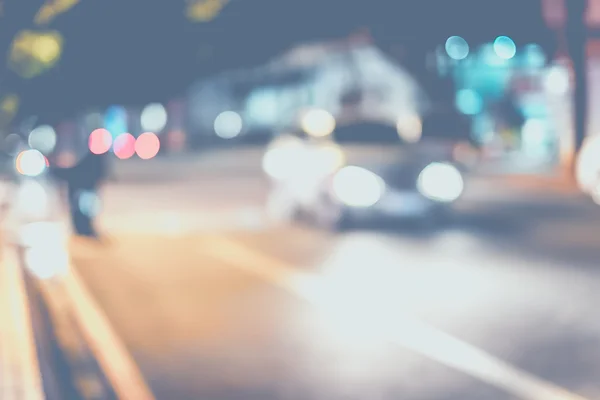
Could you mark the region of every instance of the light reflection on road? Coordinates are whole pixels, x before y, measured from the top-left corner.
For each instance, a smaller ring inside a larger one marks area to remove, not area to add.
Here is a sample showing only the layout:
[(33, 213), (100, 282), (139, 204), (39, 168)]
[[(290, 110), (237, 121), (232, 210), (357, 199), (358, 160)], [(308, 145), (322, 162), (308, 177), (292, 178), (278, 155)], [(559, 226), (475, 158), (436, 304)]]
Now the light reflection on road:
[[(138, 349), (137, 360), (147, 360), (142, 369), (164, 387), (193, 391), (199, 384), (193, 373), (197, 365), (209, 365), (216, 372), (204, 374), (224, 386), (221, 375), (228, 374), (230, 381), (246, 385), (270, 382), (276, 371), (286, 365), (288, 374), (281, 384), (286, 387), (313, 386), (321, 399), (326, 391), (317, 381), (339, 384), (340, 373), (349, 388), (367, 386), (369, 393), (385, 398), (392, 381), (404, 390), (441, 394), (473, 385), (466, 375), (474, 376), (525, 398), (549, 400), (558, 391), (522, 372), (526, 370), (574, 390), (583, 390), (580, 380), (588, 383), (600, 366), (593, 356), (598, 340), (583, 345), (588, 358), (567, 352), (560, 362), (553, 351), (556, 340), (576, 340), (585, 335), (600, 337), (600, 323), (595, 322), (595, 306), (600, 300), (600, 278), (594, 270), (570, 269), (560, 262), (514, 253), (505, 244), (503, 233), (482, 235), (470, 226), (450, 227), (430, 234), (362, 231), (336, 236), (301, 227), (245, 229), (257, 215), (246, 211), (259, 205), (255, 200), (264, 197), (254, 188), (248, 198), (243, 196), (249, 185), (239, 185), (234, 200), (219, 201), (220, 191), (216, 190), (177, 189), (189, 196), (180, 201), (167, 195), (144, 210), (147, 225), (120, 213), (123, 224), (136, 227), (174, 223), (170, 238), (124, 240), (111, 252), (110, 261), (84, 267), (86, 279), (131, 347)], [(243, 278), (247, 273), (283, 287), (313, 304), (311, 311), (301, 312), (286, 305), (285, 298)], [(402, 345), (467, 374), (441, 372), (417, 357), (391, 355)], [(517, 370), (488, 355), (495, 354), (522, 368)], [(288, 341), (303, 343), (302, 350), (288, 351)], [(118, 211), (116, 198), (108, 198), (109, 210)], [(165, 377), (165, 365), (178, 371)], [(578, 371), (576, 379), (565, 371), (570, 367)], [(519, 222), (531, 223), (526, 211)], [(142, 200), (149, 194), (141, 191), (135, 195)], [(219, 327), (219, 331), (209, 327), (209, 319)], [(208, 224), (205, 215), (212, 215), (214, 224)], [(524, 239), (532, 230), (518, 232)], [(126, 234), (134, 238), (134, 229)]]
[[(212, 254), (227, 263), (257, 275), (303, 298), (327, 314), (331, 322), (342, 325), (340, 331), (361, 340), (353, 345), (360, 346), (365, 343), (393, 342), (415, 351), (431, 359), (498, 387), (524, 400), (583, 400), (583, 398), (533, 376), (500, 360), (480, 349), (453, 337), (395, 308), (399, 300), (379, 295), (387, 290), (377, 291), (377, 285), (373, 286), (374, 292), (364, 291), (370, 286), (365, 275), (350, 288), (346, 287), (347, 276), (343, 275), (332, 281), (330, 277), (319, 275), (308, 276), (296, 271), (277, 260), (265, 256), (226, 239), (215, 239), (211, 244)], [(240, 267), (239, 260), (244, 260), (244, 265)], [(374, 276), (380, 272), (374, 271)]]

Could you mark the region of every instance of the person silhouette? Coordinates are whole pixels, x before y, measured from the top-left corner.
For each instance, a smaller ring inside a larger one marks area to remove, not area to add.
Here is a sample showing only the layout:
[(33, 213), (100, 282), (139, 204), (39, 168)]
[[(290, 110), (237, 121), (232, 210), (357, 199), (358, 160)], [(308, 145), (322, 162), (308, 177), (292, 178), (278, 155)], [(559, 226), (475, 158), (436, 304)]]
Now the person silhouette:
[(107, 178), (108, 158), (108, 154), (94, 154), (88, 151), (76, 164), (70, 167), (63, 168), (56, 166), (51, 166), (51, 171), (53, 176), (66, 184), (67, 199), (68, 203), (71, 222), (75, 233), (79, 236), (98, 239), (99, 235), (94, 223), (100, 202), (98, 193), (101, 185)]

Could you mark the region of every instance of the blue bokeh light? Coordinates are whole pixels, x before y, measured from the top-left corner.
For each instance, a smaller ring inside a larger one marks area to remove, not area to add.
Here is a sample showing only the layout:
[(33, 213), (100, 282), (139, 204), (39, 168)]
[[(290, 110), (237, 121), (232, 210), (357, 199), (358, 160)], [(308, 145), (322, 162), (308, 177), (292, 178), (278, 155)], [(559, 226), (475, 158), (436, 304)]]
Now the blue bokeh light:
[(118, 136), (123, 133), (127, 132), (128, 129), (127, 112), (124, 107), (120, 106), (110, 106), (106, 111), (104, 118), (104, 128), (108, 130), (114, 138)]
[(482, 111), (483, 107), (483, 101), (481, 96), (475, 91), (471, 89), (462, 89), (457, 92), (456, 97), (456, 105), (459, 111), (467, 115), (474, 115), (478, 114)]
[(524, 50), (525, 58), (525, 62), (527, 66), (534, 68), (540, 68), (544, 66), (547, 62), (547, 58), (545, 53), (543, 49), (539, 45), (535, 44), (528, 44)]
[(500, 36), (495, 39), (493, 46), (495, 53), (501, 58), (506, 60), (511, 59), (516, 55), (516, 46), (513, 40), (506, 36)]
[(455, 60), (463, 60), (468, 56), (469, 52), (469, 46), (465, 39), (459, 36), (453, 36), (448, 38), (445, 45), (445, 50), (449, 57)]

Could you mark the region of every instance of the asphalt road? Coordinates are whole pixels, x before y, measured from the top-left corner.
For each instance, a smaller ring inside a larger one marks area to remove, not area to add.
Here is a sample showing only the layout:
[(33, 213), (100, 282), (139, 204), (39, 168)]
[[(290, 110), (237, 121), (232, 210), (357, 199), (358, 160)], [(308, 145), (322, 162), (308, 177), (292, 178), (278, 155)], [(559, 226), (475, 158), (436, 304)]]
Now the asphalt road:
[(307, 227), (269, 225), (262, 212), (267, 187), (258, 175), (207, 174), (181, 182), (114, 183), (105, 188), (105, 212), (101, 224), (113, 241), (104, 247), (75, 246), (73, 256), (75, 267), (138, 365), (157, 399), (274, 399), (390, 399), (427, 400), (577, 399), (566, 391), (591, 399), (600, 398), (600, 320), (596, 315), (600, 297), (600, 209), (574, 198), (543, 193), (530, 193), (484, 182), (475, 182), (460, 206), (454, 224), (437, 231), (421, 231), (402, 225), (381, 230), (367, 229), (341, 234), (322, 233)]

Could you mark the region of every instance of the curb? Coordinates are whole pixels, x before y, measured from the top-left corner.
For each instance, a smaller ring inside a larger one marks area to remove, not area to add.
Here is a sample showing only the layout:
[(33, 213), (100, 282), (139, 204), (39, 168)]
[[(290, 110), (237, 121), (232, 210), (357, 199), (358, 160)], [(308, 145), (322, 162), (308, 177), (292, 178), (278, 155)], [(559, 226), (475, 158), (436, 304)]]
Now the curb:
[(27, 295), (22, 268), (12, 247), (4, 243), (2, 247), (2, 262), (0, 262), (0, 308), (4, 310), (0, 315), (0, 398), (4, 400), (18, 400), (22, 399), (43, 400), (47, 398), (44, 392), (38, 355), (33, 328), (30, 300)]
[[(82, 400), (113, 400), (117, 399), (130, 400), (154, 400), (154, 397), (135, 362), (118, 336), (114, 331), (108, 319), (94, 299), (68, 256), (67, 269), (62, 274), (60, 267), (55, 270), (58, 274), (48, 279), (35, 279), (40, 292), (49, 308), (57, 339), (71, 370), (74, 383)], [(58, 224), (64, 225), (67, 237), (72, 236), (66, 216), (62, 215)], [(70, 245), (66, 251), (70, 253)]]
[[(24, 250), (21, 246), (11, 243), (4, 243), (3, 247), (6, 267), (3, 272), (8, 272), (8, 279), (1, 279), (4, 283), (14, 288), (14, 292), (18, 292), (19, 298), (14, 297), (12, 306), (22, 305), (18, 309), (21, 318), (14, 324), (17, 335), (13, 335), (10, 345), (4, 343), (0, 350), (4, 351), (13, 349), (12, 360), (3, 353), (3, 360), (11, 364), (12, 368), (3, 368), (0, 372), (3, 391), (0, 391), (0, 399), (5, 400), (117, 400), (108, 385), (102, 384), (103, 391), (90, 391), (90, 382), (98, 382), (103, 378), (99, 369), (93, 367), (93, 359), (88, 353), (85, 357), (66, 350), (64, 339), (64, 325), (58, 322), (51, 304), (52, 300), (44, 292), (44, 282), (29, 272), (24, 261)], [(3, 323), (1, 326), (5, 335), (10, 325)], [(70, 336), (77, 332), (70, 327)]]
[[(25, 346), (12, 346), (20, 356), (34, 353), (39, 356), (24, 363), (26, 374), (21, 372), (18, 381), (12, 377), (15, 384), (3, 385), (14, 392), (0, 391), (0, 400), (114, 400), (118, 399), (153, 400), (153, 396), (145, 383), (139, 370), (114, 332), (71, 265), (65, 272), (62, 266), (67, 261), (60, 257), (56, 258), (54, 252), (41, 252), (48, 256), (43, 259), (43, 271), (37, 270), (37, 261), (32, 267), (28, 263), (27, 253), (31, 249), (5, 239), (5, 259), (10, 258), (8, 264), (11, 268), (0, 268), (0, 278), (4, 278), (1, 272), (10, 271), (11, 279), (0, 279), (0, 284), (5, 283), (19, 288), (23, 299), (27, 301), (28, 326), (20, 329), (18, 338), (29, 343), (29, 349), (19, 350)], [(4, 324), (0, 313), (0, 341), (2, 338)], [(0, 368), (0, 384), (4, 384), (5, 376)], [(19, 285), (11, 283), (20, 278)], [(4, 348), (0, 345), (0, 357)], [(44, 242), (35, 246), (49, 245)]]

